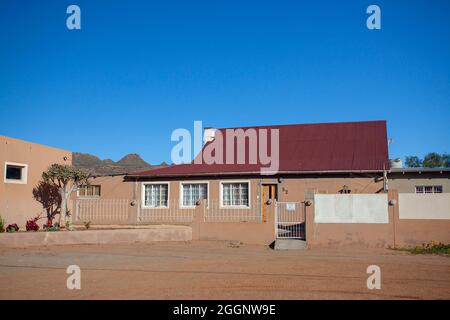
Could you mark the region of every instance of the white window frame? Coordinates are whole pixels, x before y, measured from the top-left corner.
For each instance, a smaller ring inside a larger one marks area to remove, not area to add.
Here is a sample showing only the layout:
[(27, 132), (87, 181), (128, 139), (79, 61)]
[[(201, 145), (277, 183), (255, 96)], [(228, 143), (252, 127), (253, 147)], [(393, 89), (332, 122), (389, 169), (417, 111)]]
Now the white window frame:
[(183, 205), (183, 193), (184, 191), (183, 184), (206, 184), (207, 186), (207, 193), (206, 191), (207, 197), (207, 207), (209, 207), (209, 201), (210, 193), (209, 195), (210, 190), (209, 181), (199, 181), (195, 180), (193, 181), (180, 181), (179, 184), (179, 208), (184, 209), (191, 209), (196, 207), (195, 205), (193, 206), (187, 206)]
[[(251, 181), (249, 180), (220, 180), (219, 183), (219, 194), (220, 200), (219, 204), (221, 209), (251, 209)], [(247, 183), (248, 185), (248, 205), (223, 205), (223, 184), (227, 184), (230, 183)]]
[(82, 186), (77, 189), (77, 197), (81, 199), (97, 199), (101, 197), (102, 190), (102, 186), (99, 184), (91, 184), (91, 186), (99, 186), (100, 188), (100, 195), (94, 195), (90, 196), (88, 195), (84, 195), (80, 196), (79, 192), (80, 188), (86, 187), (87, 186)]
[[(28, 170), (28, 164), (19, 163), (13, 162), (8, 162), (6, 161), (4, 165), (4, 183), (23, 184), (27, 184)], [(7, 169), (8, 165), (22, 167), (22, 176), (20, 180), (14, 179), (7, 179), (6, 175), (7, 173)]]
[[(169, 209), (170, 205), (170, 182), (168, 181), (160, 181), (156, 182), (142, 182), (141, 185), (141, 207), (144, 209), (152, 209), (156, 210), (161, 209)], [(165, 183), (168, 187), (167, 192), (167, 206), (160, 206), (156, 207), (152, 206), (146, 206), (145, 203), (145, 185), (160, 185)]]

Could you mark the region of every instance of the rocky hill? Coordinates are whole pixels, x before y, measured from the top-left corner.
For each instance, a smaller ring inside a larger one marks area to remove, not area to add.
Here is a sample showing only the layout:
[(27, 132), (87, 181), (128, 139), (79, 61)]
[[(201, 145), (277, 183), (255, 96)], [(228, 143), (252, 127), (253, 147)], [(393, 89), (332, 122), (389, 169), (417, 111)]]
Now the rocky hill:
[(137, 154), (129, 154), (123, 157), (123, 158), (116, 162), (110, 159), (101, 160), (96, 156), (89, 154), (74, 152), (73, 155), (73, 166), (84, 169), (89, 171), (94, 175), (110, 175), (123, 174), (147, 170), (158, 167), (168, 165), (163, 163), (159, 165), (151, 165), (146, 162)]

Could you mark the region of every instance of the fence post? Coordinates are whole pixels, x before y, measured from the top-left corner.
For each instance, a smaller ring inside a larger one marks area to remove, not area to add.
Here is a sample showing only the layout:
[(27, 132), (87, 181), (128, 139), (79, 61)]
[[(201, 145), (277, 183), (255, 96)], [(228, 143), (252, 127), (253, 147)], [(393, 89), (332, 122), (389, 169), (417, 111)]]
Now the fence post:
[(275, 222), (274, 220), (274, 231), (275, 239), (277, 239), (278, 235), (278, 203), (276, 199), (274, 201), (275, 208), (274, 213)]
[(78, 222), (80, 220), (79, 213), (79, 200), (75, 200), (75, 208), (76, 212), (75, 217), (76, 222)]

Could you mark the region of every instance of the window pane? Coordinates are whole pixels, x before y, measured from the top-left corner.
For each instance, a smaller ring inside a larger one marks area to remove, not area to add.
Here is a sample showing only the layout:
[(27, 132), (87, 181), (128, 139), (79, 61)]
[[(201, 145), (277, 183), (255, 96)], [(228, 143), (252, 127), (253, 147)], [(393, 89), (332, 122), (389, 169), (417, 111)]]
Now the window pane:
[(159, 202), (159, 206), (167, 206), (168, 198), (168, 185), (158, 185), (158, 186), (160, 190)]
[(144, 202), (145, 206), (154, 207), (158, 207), (162, 206), (166, 207), (168, 202), (168, 185), (166, 184), (153, 184), (149, 185), (145, 185), (144, 198)]
[(229, 206), (231, 203), (230, 190), (231, 188), (230, 184), (223, 184), (223, 205), (225, 206)]
[(96, 196), (100, 196), (100, 187), (99, 185), (95, 185), (94, 187), (93, 185), (93, 195)]
[(22, 178), (22, 167), (17, 166), (7, 165), (6, 172), (6, 179), (17, 180), (21, 180)]
[(424, 187), (425, 193), (433, 193), (433, 187), (431, 186), (426, 186)]
[(182, 187), (183, 197), (182, 195), (183, 201), (183, 205), (186, 206), (195, 206), (198, 200), (203, 199), (207, 199), (207, 184), (183, 184)]
[(434, 186), (434, 193), (442, 193), (443, 191), (442, 186)]
[(416, 193), (424, 193), (424, 187), (422, 186), (416, 186)]
[(222, 189), (223, 189), (222, 202), (224, 206), (248, 206), (249, 201), (248, 198), (248, 183), (224, 183)]

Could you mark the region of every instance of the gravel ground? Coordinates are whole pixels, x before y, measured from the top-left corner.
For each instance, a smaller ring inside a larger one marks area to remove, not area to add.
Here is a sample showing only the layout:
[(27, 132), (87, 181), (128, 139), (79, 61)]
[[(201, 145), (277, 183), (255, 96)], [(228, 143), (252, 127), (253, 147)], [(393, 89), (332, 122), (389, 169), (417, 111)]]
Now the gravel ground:
[[(316, 249), (301, 251), (275, 251), (265, 246), (243, 245), (236, 247), (226, 242), (195, 241), (187, 243), (158, 243), (150, 244), (55, 246), (39, 248), (8, 249), (0, 247), (0, 299), (450, 299), (450, 256), (418, 255), (384, 249)], [(78, 265), (81, 269), (81, 290), (68, 290), (66, 286), (66, 268), (70, 265)], [(366, 270), (369, 265), (378, 265), (381, 269), (381, 290), (369, 290), (366, 285), (367, 275)]]

